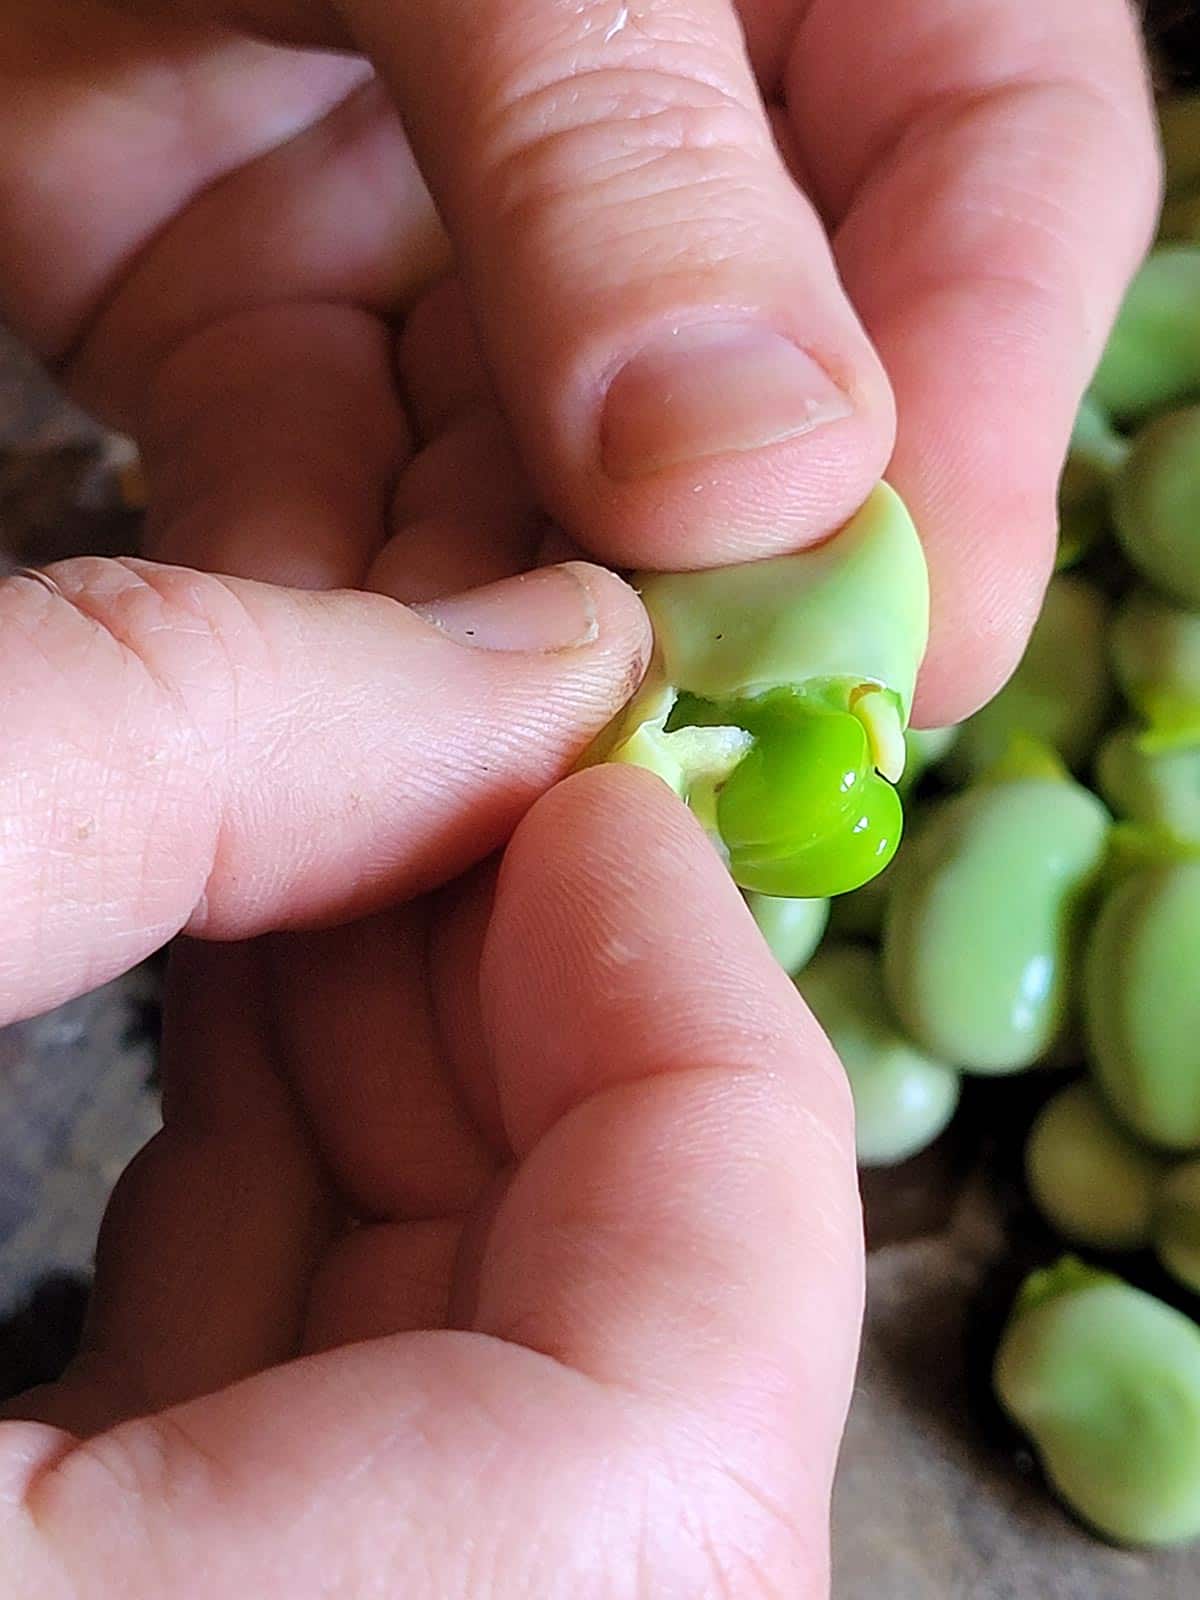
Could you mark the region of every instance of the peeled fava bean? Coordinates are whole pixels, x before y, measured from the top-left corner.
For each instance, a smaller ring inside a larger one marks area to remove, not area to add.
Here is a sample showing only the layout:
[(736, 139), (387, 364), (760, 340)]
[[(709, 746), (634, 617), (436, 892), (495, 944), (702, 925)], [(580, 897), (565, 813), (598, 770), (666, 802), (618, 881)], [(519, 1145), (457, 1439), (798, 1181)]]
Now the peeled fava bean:
[(1110, 657), (1117, 681), (1126, 698), (1149, 725), (1163, 729), (1195, 727), (1200, 733), (1200, 610), (1189, 611), (1145, 590), (1131, 595), (1116, 612), (1110, 632)]
[(1151, 584), (1184, 606), (1200, 607), (1200, 429), (1200, 406), (1192, 406), (1157, 417), (1138, 433), (1128, 457), (1115, 478), (1112, 501), (1115, 531), (1128, 559)]
[(1050, 1484), (1079, 1517), (1112, 1542), (1134, 1546), (1172, 1545), (1200, 1536), (1200, 1330), (1187, 1316), (1116, 1278), (1068, 1259), (1031, 1277), (1021, 1291), (1000, 1344), (993, 1370), (994, 1389), (1004, 1410), (1031, 1439)]
[(1092, 385), (1092, 395), (1108, 414), (1123, 422), (1138, 422), (1155, 412), (1200, 397), (1200, 247), (1189, 244), (1166, 244), (1153, 249), (1130, 285)]
[(949, 1124), (959, 1101), (960, 1082), (957, 1072), (910, 1043), (894, 1020), (887, 1004), (877, 955), (862, 946), (837, 944), (820, 949), (796, 984), (844, 1064), (854, 1100), (857, 1157), (862, 1166), (888, 1166), (907, 1160), (933, 1142)]
[(1200, 844), (1200, 726), (1191, 741), (1162, 744), (1153, 734), (1132, 727), (1112, 733), (1098, 751), (1096, 766), (1097, 784), (1104, 799), (1119, 817), (1152, 829), (1163, 830), (1182, 840)]
[(1200, 1150), (1200, 860), (1183, 859), (1133, 870), (1112, 888), (1101, 906), (1089, 938), (1084, 968), (1084, 1006), (1092, 1070), (1107, 1100), (1125, 1124), (1145, 1140), (1169, 1150)]
[(857, 888), (885, 869), (899, 842), (903, 814), (897, 788), (907, 757), (904, 736), (928, 629), (928, 579), (920, 540), (900, 497), (881, 483), (850, 522), (819, 546), (784, 556), (701, 572), (644, 575), (634, 580), (655, 631), (655, 653), (644, 687), (585, 757), (586, 764), (607, 760), (646, 766), (670, 784), (701, 821), (743, 890), (791, 898), (823, 898)]
[(1070, 1011), (1072, 962), (1078, 941), (1081, 901), (1090, 888), (1105, 851), (1109, 817), (1103, 805), (1083, 787), (1062, 777), (1031, 777), (978, 785), (932, 808), (894, 868), (883, 934), (884, 973), (893, 1009), (913, 1039), (937, 1057), (974, 1073), (1001, 1074), (1022, 1070), (1044, 1057), (1060, 1034)]
[(980, 775), (1002, 758), (1015, 735), (1033, 739), (1057, 751), (1071, 768), (1083, 765), (1103, 724), (1111, 693), (1107, 657), (1107, 605), (1102, 595), (1083, 579), (1073, 576), (1057, 576), (1051, 583), (1022, 661), (1005, 687), (962, 726), (945, 765), (949, 774), (960, 783)]
[(794, 976), (806, 965), (820, 943), (828, 923), (830, 910), (829, 901), (824, 899), (794, 899), (766, 896), (749, 893), (745, 898), (757, 925), (773, 955), (785, 971)]
[(1059, 1234), (1072, 1242), (1102, 1250), (1135, 1250), (1149, 1243), (1153, 1229), (1156, 1200), (1165, 1169), (1162, 1159), (1143, 1147), (1119, 1127), (1094, 1087), (1086, 1080), (1067, 1087), (1049, 1101), (1035, 1121), (1026, 1146), (1025, 1165), (1028, 1187), (1040, 1211)]
[(1175, 1168), (1159, 1190), (1154, 1229), (1154, 1245), (1161, 1263), (1168, 1272), (1191, 1291), (1200, 1294), (1200, 1160), (1189, 1160)]

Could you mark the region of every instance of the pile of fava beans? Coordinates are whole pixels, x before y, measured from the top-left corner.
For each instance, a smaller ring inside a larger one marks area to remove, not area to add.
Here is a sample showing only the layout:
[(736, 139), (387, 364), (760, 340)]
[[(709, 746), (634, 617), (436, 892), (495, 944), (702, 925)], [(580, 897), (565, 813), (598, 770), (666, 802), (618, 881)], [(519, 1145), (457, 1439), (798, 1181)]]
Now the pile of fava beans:
[[(1033, 1123), (1023, 1158), (1029, 1195), (1065, 1246), (1060, 1260), (1028, 1277), (1010, 1310), (991, 1373), (1000, 1406), (1034, 1446), (1048, 1485), (1098, 1535), (1121, 1544), (1158, 1545), (1200, 1538), (1200, 948), (1200, 95), (1166, 101), (1160, 108), (1169, 179), (1160, 237), (1133, 284), (1080, 413), (1061, 486), (1059, 563), (1026, 653), (1013, 679), (989, 705), (956, 730), (908, 733), (907, 835), (892, 865), (867, 887), (829, 903), (747, 897), (761, 929), (837, 1048), (853, 1088), (861, 1165), (900, 1164), (937, 1139), (955, 1115), (964, 1075), (1040, 1074), (1056, 1086)], [(1145, 1251), (1178, 1286), (1173, 1305), (1126, 1282), (1108, 1264)]]

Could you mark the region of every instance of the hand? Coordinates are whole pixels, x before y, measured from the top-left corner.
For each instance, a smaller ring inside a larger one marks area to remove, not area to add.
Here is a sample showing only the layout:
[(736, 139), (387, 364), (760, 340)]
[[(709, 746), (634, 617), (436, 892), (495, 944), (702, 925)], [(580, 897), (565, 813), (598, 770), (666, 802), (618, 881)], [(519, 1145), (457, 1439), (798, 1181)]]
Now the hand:
[[(589, 551), (607, 561), (662, 567), (711, 563), (801, 544), (823, 534), (855, 506), (885, 465), (922, 527), (933, 570), (934, 632), (917, 712), (925, 724), (956, 720), (991, 694), (1019, 656), (1053, 559), (1055, 484), (1074, 410), (1155, 211), (1159, 178), (1133, 10), (1121, 0), (956, 5), (945, 0), (744, 0), (737, 19), (726, 0), (592, 0), (566, 8), (545, 0), (14, 0), (0, 32), (0, 308), (60, 365), (81, 397), (140, 436), (150, 459), (155, 550), (224, 569), (231, 525), (256, 525), (255, 575), (358, 583), (389, 531), (434, 554), (482, 542), (502, 570), (530, 559), (530, 508), (542, 505)], [(411, 456), (396, 395), (386, 322), (412, 306), (398, 365), (419, 452)], [(280, 51), (217, 20), (274, 38), (366, 50), (382, 80), (358, 56)], [(416, 162), (447, 221), (461, 278), (420, 295), (450, 260)]]
[[(183, 926), (194, 936), (175, 956), (164, 1056), (165, 1127), (122, 1180), (104, 1228), (84, 1352), (62, 1383), (17, 1401), (0, 1427), (0, 1597), (407, 1598), (825, 1593), (830, 1479), (853, 1370), (861, 1269), (848, 1097), (838, 1066), (689, 814), (648, 774), (601, 768), (567, 781), (533, 806), (503, 858), (436, 892), (413, 898), (489, 849), (626, 695), (648, 646), (641, 610), (617, 578), (580, 566), (440, 603), (421, 616), (379, 596), (298, 593), (143, 564), (82, 560), (0, 583), (0, 804), (6, 823), (0, 870), (6, 934), (0, 1017), (35, 1011), (112, 973)], [(348, 928), (252, 938), (385, 907)]]

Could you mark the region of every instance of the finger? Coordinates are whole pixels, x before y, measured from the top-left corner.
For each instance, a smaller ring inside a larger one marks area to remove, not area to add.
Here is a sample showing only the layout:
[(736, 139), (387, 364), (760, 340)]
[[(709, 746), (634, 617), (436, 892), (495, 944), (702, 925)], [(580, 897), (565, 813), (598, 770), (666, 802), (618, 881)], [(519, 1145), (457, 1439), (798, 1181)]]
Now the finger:
[(425, 1221), (365, 1223), (350, 1230), (326, 1252), (311, 1282), (303, 1344), (305, 1351), (316, 1352), (399, 1333), (437, 1329), (446, 1326), (449, 1292), (463, 1226), (455, 1218)]
[(387, 537), (388, 495), (409, 450), (408, 430), (393, 386), (388, 333), (382, 321), (347, 307), (306, 306), (277, 308), (221, 322), (190, 340), (165, 362), (157, 377), (141, 440), (152, 491), (145, 547), (156, 559), (302, 588), (356, 587)]
[(432, 441), (455, 417), (496, 399), (484, 364), (461, 278), (454, 276), (442, 280), (420, 299), (409, 315), (397, 346), (397, 369), (406, 405), (418, 437), (424, 442)]
[(0, 768), (0, 810), (7, 819), (0, 862), (7, 939), (0, 974), (0, 1015), (10, 1018), (43, 1009), (122, 970), (183, 928), (227, 940), (363, 914), (448, 878), (495, 848), (535, 796), (564, 771), (623, 702), (640, 676), (647, 646), (645, 617), (630, 591), (612, 576), (584, 566), (558, 568), (436, 605), (420, 617), (377, 595), (305, 594), (142, 563), (85, 558), (55, 566), (45, 582), (15, 576), (0, 585), (0, 709), (6, 737)]
[[(341, 928), (273, 941), (270, 956), (277, 1033), (318, 1146), (335, 1180), (355, 1211), (367, 1218), (429, 1220), (464, 1214), (493, 1174), (494, 1159), (453, 1090), (429, 1003), (428, 918), (419, 907), (406, 907)], [(356, 1260), (370, 1251), (361, 1241), (354, 1249)]]
[(890, 398), (881, 370), (837, 281), (823, 228), (780, 161), (732, 8), (725, 0), (641, 0), (637, 6), (593, 0), (566, 9), (543, 0), (438, 0), (435, 5), (397, 7), (386, 0), (344, 0), (346, 18), (396, 93), (419, 161), (447, 221), (497, 390), (546, 508), (594, 553), (623, 566), (693, 567), (795, 546), (824, 533), (859, 504), (887, 461), (893, 436)]
[[(97, 1270), (81, 1357), (69, 1381), (89, 1383), (95, 1398), (85, 1421), (90, 1432), (217, 1389), (294, 1355), (300, 1349), (312, 1272), (339, 1222), (339, 1212), (266, 1027), (261, 947), (183, 945), (173, 955), (164, 1040), (164, 1127), (123, 1174), (106, 1213), (97, 1256)], [(72, 1397), (74, 1426), (80, 1427), (78, 1391)]]
[(1052, 565), (1056, 530), (1055, 492), (1073, 418), (1127, 281), (1151, 234), (1158, 192), (1157, 156), (1134, 11), (1120, 0), (1030, 8), (1020, 0), (993, 0), (966, 8), (945, 0), (879, 6), (874, 0), (820, 0), (808, 9), (790, 61), (790, 106), (817, 192), (835, 221), (837, 260), (895, 387), (901, 428), (889, 476), (909, 501), (930, 556), (934, 623), (917, 712), (926, 724), (958, 720), (998, 688), (1020, 656)]
[(481, 970), (481, 987), (505, 1127), (521, 1165), (493, 1223), (480, 1275), (474, 1327), (533, 1347), (600, 1379), (676, 1400), (720, 1429), (754, 1414), (770, 1434), (817, 1441), (811, 1461), (800, 1467), (820, 1504), (849, 1395), (860, 1294), (860, 1229), (848, 1088), (827, 1041), (760, 941), (727, 873), (691, 817), (657, 780), (637, 772), (596, 769), (563, 783), (534, 808), (506, 851)]
[(483, 406), (457, 417), (406, 466), (397, 484), (391, 507), (391, 537), (372, 565), (367, 585), (411, 605), (499, 579), (534, 565), (539, 526), (530, 483), (515, 454), (509, 432), (495, 407)]
[(353, 306), (380, 316), (396, 315), (450, 264), (447, 240), (393, 108), (377, 83), (366, 82), (311, 125), (281, 139), (277, 147), (229, 173), (179, 209), (113, 289), (74, 346), (68, 368), (73, 392), (138, 437), (147, 423), (147, 397), (153, 395), (153, 375), (171, 355), (208, 327), (284, 305)]

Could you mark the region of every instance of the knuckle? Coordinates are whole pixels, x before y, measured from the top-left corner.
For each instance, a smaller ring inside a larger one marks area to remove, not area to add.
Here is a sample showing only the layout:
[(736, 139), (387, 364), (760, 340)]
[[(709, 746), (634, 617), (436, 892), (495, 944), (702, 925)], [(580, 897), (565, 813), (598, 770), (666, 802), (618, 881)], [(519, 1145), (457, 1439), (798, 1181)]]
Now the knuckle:
[(547, 239), (565, 244), (576, 230), (580, 210), (605, 219), (615, 236), (670, 236), (682, 221), (690, 224), (689, 250), (697, 247), (697, 233), (724, 237), (738, 226), (764, 186), (761, 173), (772, 158), (760, 116), (733, 91), (711, 82), (657, 68), (600, 70), (539, 88), (505, 105), (486, 144), (490, 154), (486, 179), (494, 215), (516, 239), (532, 225), (543, 247)]
[(99, 676), (116, 664), (140, 674), (193, 732), (204, 734), (206, 745), (225, 735), (242, 671), (264, 665), (265, 642), (233, 589), (223, 580), (191, 571), (121, 558), (79, 557), (46, 569), (54, 592), (42, 591), (24, 635), (55, 672), (91, 661)]

